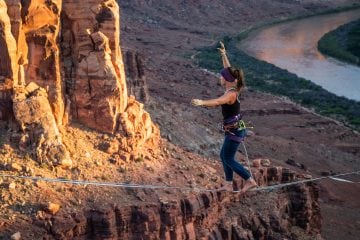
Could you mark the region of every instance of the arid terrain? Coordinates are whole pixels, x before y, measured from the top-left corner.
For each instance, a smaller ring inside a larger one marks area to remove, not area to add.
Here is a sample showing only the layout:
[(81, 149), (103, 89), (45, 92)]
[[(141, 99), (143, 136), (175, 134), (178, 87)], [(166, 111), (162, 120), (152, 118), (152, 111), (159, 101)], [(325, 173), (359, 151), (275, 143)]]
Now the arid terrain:
[[(222, 141), (222, 134), (217, 127), (221, 117), (219, 109), (197, 108), (190, 105), (191, 98), (211, 98), (223, 94), (216, 75), (198, 67), (196, 63), (197, 48), (215, 44), (225, 36), (231, 36), (247, 28), (264, 22), (317, 13), (340, 6), (348, 6), (358, 2), (349, 0), (335, 1), (249, 1), (221, 0), (207, 1), (134, 0), (130, 1), (118, 1), (120, 8), (120, 44), (126, 72), (128, 92), (135, 95), (137, 100), (144, 103), (144, 107), (160, 130), (161, 138), (157, 144), (147, 143), (137, 155), (117, 154), (117, 135), (94, 130), (76, 121), (72, 122), (65, 128), (60, 128), (63, 142), (73, 161), (71, 169), (55, 167), (45, 162), (41, 164), (18, 146), (19, 135), (9, 123), (0, 122), (0, 174), (22, 175), (107, 182), (117, 182), (182, 187), (187, 189), (153, 189), (102, 187), (87, 185), (75, 185), (5, 178), (0, 178), (0, 238), (8, 239), (19, 231), (24, 239), (83, 239), (85, 235), (92, 239), (320, 239), (356, 239), (360, 232), (360, 186), (356, 183), (337, 182), (329, 179), (313, 184), (296, 186), (271, 192), (254, 192), (244, 196), (222, 192), (211, 192), (199, 193), (198, 189), (213, 189), (221, 187), (223, 172), (218, 156)], [(322, 117), (282, 97), (247, 89), (241, 96), (241, 107), (245, 120), (252, 122), (254, 135), (245, 140), (250, 159), (270, 159), (271, 165), (253, 169), (260, 185), (360, 170), (360, 134), (331, 119)], [(49, 202), (60, 205), (59, 211), (48, 206)], [(360, 176), (351, 176), (349, 180), (360, 182)], [(238, 157), (244, 162), (244, 151), (239, 151)], [(235, 183), (239, 189), (242, 183), (237, 176)], [(320, 224), (319, 205), (322, 219)]]
[[(196, 60), (192, 59), (199, 47), (213, 45), (224, 36), (231, 36), (250, 27), (264, 22), (320, 12), (338, 6), (350, 5), (356, 1), (273, 1), (239, 1), (213, 1), (209, 2), (175, 1), (135, 1), (122, 4), (122, 44), (125, 49), (129, 48), (137, 51), (144, 56), (149, 93), (151, 101), (145, 106), (160, 127), (162, 136), (185, 149), (216, 158), (222, 142), (221, 133), (216, 129), (221, 117), (218, 109), (201, 109), (192, 107), (189, 103), (192, 98), (211, 98), (222, 93), (217, 77), (197, 67)], [(305, 170), (285, 164), (289, 159), (305, 167), (307, 173), (315, 177), (324, 174), (357, 171), (360, 165), (360, 135), (330, 119), (324, 118), (285, 99), (254, 91), (247, 91), (242, 96), (242, 110), (246, 119), (254, 123), (256, 136), (247, 139), (248, 151), (251, 158), (262, 157), (270, 158), (278, 164), (286, 166), (298, 171)], [(322, 236), (326, 239), (356, 239), (360, 228), (360, 218), (359, 185), (326, 180), (320, 183), (321, 191), (320, 200), (323, 219)], [(360, 177), (355, 178), (358, 182)]]

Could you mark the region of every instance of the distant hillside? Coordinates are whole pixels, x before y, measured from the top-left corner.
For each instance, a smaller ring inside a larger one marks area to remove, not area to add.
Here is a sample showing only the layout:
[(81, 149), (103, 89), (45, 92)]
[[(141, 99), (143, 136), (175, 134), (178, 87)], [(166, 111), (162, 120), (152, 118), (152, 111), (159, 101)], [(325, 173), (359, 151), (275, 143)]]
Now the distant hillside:
[(341, 0), (331, 1), (331, 5), (326, 1), (319, 0), (315, 1), (307, 0), (302, 1), (294, 0), (276, 0), (272, 1), (264, 0), (251, 1), (237, 0), (215, 0), (211, 1), (203, 0), (198, 1), (182, 0), (130, 0), (128, 1), (118, 1), (122, 10), (127, 12), (127, 19), (125, 19), (125, 24), (129, 21), (139, 21), (148, 25), (159, 25), (170, 29), (179, 30), (186, 28), (190, 31), (222, 35), (220, 34), (232, 32), (235, 33), (252, 23), (267, 22), (265, 21), (273, 20), (275, 16), (282, 18), (293, 17), (302, 14), (311, 14), (321, 12), (332, 9), (336, 6), (358, 4), (358, 1), (350, 0)]

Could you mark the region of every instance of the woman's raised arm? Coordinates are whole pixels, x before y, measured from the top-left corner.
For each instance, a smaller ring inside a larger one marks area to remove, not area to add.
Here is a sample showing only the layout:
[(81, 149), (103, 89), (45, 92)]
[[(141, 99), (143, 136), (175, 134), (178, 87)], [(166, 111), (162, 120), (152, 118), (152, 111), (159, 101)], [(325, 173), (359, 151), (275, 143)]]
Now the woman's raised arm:
[(220, 45), (221, 47), (217, 49), (221, 52), (220, 53), (222, 58), (223, 66), (225, 68), (231, 67), (230, 63), (226, 54), (226, 50), (224, 45), (223, 42), (220, 41)]

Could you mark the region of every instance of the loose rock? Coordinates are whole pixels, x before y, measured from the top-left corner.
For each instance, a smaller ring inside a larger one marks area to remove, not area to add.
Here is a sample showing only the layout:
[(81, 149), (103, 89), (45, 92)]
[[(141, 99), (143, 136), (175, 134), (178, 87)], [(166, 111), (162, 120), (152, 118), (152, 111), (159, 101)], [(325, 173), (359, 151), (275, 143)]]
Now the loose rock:
[(61, 206), (58, 204), (53, 203), (49, 202), (47, 206), (46, 211), (53, 215), (54, 215), (59, 211)]
[(15, 189), (16, 187), (16, 183), (15, 182), (11, 182), (9, 185), (9, 189)]
[(22, 166), (16, 163), (12, 163), (10, 167), (11, 172), (12, 171), (16, 171), (18, 172), (22, 171)]
[(12, 240), (20, 240), (21, 238), (21, 233), (19, 232), (15, 232), (17, 233), (14, 233), (11, 237)]

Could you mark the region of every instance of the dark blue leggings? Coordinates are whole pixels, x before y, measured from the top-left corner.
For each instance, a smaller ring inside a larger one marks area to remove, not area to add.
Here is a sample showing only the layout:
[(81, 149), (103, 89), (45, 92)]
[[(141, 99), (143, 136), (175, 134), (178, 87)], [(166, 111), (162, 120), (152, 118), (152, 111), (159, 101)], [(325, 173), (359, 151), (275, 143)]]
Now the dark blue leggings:
[(233, 172), (234, 172), (241, 176), (243, 179), (248, 180), (251, 176), (249, 172), (237, 161), (236, 162), (235, 157), (239, 144), (240, 146), (240, 142), (232, 140), (229, 135), (226, 135), (224, 141), (220, 154), (225, 174), (225, 177), (226, 181), (232, 181), (233, 179)]

